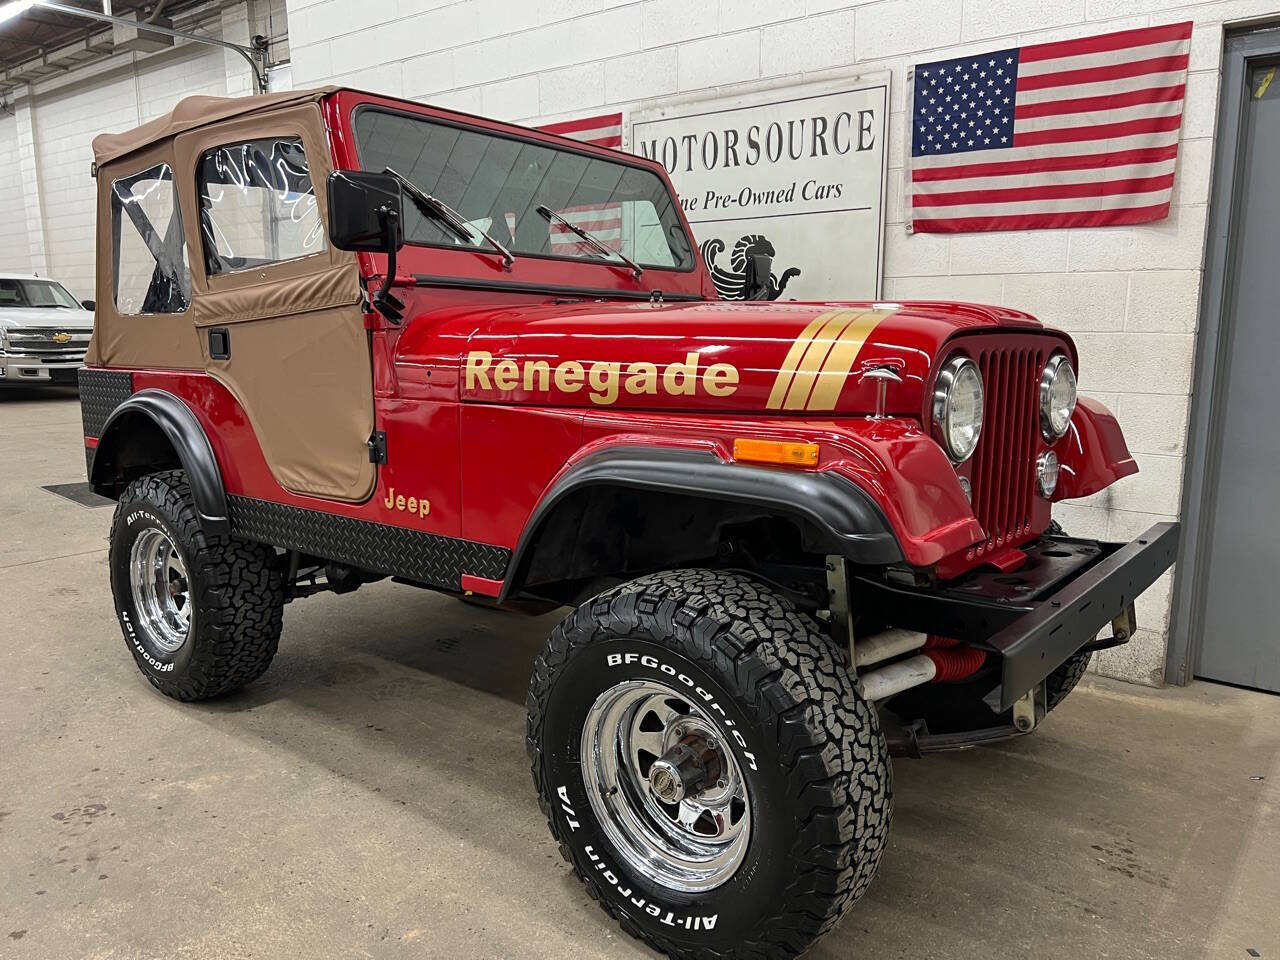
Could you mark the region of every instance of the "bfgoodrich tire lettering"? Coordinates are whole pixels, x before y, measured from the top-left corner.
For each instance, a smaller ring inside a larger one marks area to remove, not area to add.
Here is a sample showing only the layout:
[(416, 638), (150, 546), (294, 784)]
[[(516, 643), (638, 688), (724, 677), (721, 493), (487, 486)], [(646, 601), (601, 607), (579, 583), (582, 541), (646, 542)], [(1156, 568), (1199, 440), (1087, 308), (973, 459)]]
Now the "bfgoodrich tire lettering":
[[(536, 662), (528, 699), (528, 745), (535, 783), (553, 835), (591, 895), (631, 933), (674, 958), (782, 958), (796, 956), (830, 928), (870, 884), (884, 848), (892, 808), (889, 758), (874, 709), (862, 699), (837, 653), (817, 626), (783, 599), (745, 576), (706, 570), (687, 570), (643, 577), (601, 595), (578, 608), (556, 628)], [(624, 681), (652, 681), (683, 692), (711, 718), (746, 780), (750, 806), (750, 842), (735, 872), (712, 889), (689, 894), (648, 880), (611, 844), (586, 792), (580, 748), (584, 721), (600, 694)]]
[[(185, 701), (200, 700), (230, 692), (254, 680), (266, 670), (277, 650), (282, 618), (283, 588), (273, 551), (264, 545), (222, 536), (208, 536), (202, 531), (185, 475), (180, 471), (168, 471), (139, 478), (128, 486), (117, 504), (110, 535), (109, 565), (115, 605), (127, 647), (145, 678), (166, 696)], [(167, 649), (146, 629), (146, 616), (139, 608), (130, 580), (131, 551), (141, 537), (155, 538), (157, 531), (175, 547), (187, 574), (190, 626), (186, 639), (177, 649)]]

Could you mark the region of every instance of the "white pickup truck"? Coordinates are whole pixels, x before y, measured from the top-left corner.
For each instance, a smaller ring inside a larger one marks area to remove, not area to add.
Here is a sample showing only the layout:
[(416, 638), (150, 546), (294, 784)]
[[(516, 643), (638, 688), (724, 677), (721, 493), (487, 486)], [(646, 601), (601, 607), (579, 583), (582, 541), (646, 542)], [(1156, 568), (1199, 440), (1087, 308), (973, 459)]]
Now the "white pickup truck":
[(82, 365), (94, 324), (93, 301), (78, 302), (62, 285), (50, 279), (27, 275), (0, 274), (0, 383), (76, 383), (78, 368)]

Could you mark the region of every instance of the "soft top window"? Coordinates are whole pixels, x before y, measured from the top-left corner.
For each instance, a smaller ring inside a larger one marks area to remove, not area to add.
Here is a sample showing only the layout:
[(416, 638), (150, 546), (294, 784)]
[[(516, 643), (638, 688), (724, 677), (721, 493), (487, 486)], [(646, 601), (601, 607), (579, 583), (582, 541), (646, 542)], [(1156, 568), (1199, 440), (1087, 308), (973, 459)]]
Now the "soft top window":
[[(662, 269), (691, 270), (693, 255), (672, 195), (664, 181), (650, 170), (577, 152), (449, 125), (429, 119), (367, 108), (357, 111), (353, 125), (363, 168), (374, 171), (390, 167), (448, 205), (518, 254), (601, 261), (601, 254), (566, 228), (536, 212), (542, 204), (642, 265)], [(464, 243), (409, 204), (405, 205), (404, 220), (406, 242), (425, 245), (454, 246)], [(476, 233), (474, 245), (483, 248), (487, 243)]]
[(190, 275), (172, 168), (165, 162), (112, 182), (111, 206), (115, 305), (121, 315), (178, 313), (186, 310), (190, 300)]
[(207, 274), (213, 275), (262, 266), (303, 257), (325, 250), (327, 242), (316, 204), (315, 192), (302, 142), (298, 137), (277, 137), (225, 145), (203, 152), (199, 163), (198, 180), (201, 230)]

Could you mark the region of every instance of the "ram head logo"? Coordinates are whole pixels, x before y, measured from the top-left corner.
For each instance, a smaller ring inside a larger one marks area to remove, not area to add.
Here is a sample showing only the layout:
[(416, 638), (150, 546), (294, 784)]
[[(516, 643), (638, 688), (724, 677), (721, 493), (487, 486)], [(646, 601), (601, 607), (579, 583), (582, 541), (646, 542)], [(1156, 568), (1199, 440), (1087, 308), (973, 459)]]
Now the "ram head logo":
[(712, 237), (701, 244), (701, 252), (720, 297), (725, 300), (778, 300), (789, 281), (802, 273), (797, 267), (791, 267), (783, 271), (780, 278), (773, 272), (772, 261), (776, 252), (772, 243), (763, 235), (750, 234), (739, 238), (730, 255), (728, 269), (716, 260), (725, 250), (724, 240)]

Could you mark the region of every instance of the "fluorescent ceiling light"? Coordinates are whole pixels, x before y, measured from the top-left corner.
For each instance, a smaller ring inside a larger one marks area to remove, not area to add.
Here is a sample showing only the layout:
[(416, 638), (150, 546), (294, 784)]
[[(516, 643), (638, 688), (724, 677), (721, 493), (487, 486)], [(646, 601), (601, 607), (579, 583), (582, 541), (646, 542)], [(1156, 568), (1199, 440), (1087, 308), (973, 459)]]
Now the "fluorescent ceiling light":
[(22, 14), (36, 5), (36, 0), (11, 0), (11, 2), (0, 4), (0, 24), (1, 24)]

